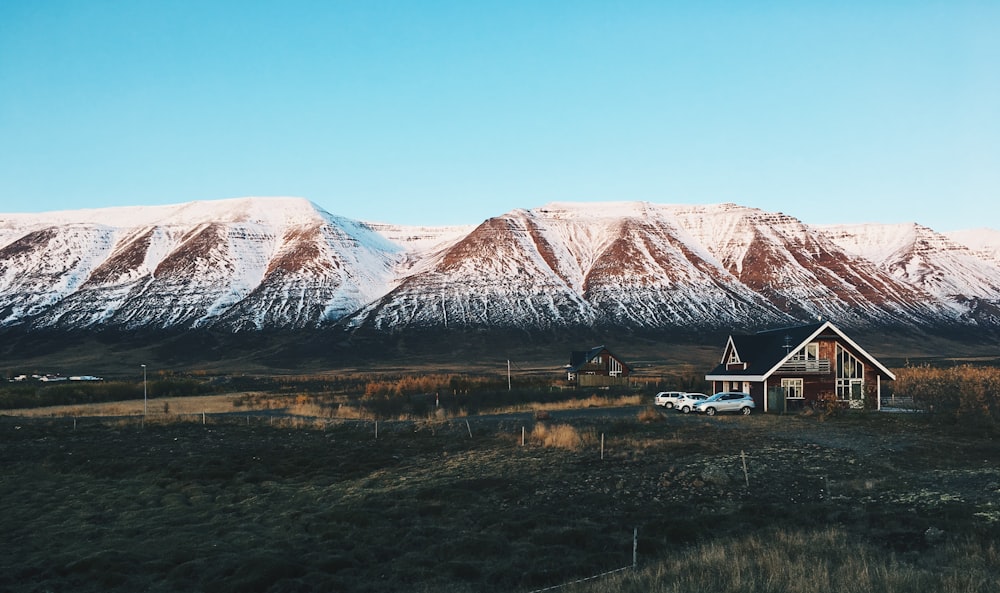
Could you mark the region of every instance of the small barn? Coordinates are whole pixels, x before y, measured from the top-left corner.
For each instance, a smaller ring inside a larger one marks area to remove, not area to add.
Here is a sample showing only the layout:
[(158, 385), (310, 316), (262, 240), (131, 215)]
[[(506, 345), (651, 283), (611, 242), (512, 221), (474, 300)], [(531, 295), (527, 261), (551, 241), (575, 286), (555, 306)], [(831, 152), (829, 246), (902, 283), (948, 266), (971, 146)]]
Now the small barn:
[(832, 323), (828, 321), (812, 324), (766, 331), (748, 335), (731, 335), (728, 339), (719, 365), (705, 376), (712, 383), (714, 391), (739, 391), (749, 393), (760, 410), (774, 412), (795, 411), (821, 399), (836, 397), (845, 407), (854, 408), (880, 409), (882, 384), (886, 380), (895, 380), (894, 374)]
[(586, 351), (572, 351), (569, 363), (566, 367), (567, 379), (580, 387), (622, 385), (627, 383), (627, 377), (632, 373), (632, 368), (625, 362), (602, 345)]

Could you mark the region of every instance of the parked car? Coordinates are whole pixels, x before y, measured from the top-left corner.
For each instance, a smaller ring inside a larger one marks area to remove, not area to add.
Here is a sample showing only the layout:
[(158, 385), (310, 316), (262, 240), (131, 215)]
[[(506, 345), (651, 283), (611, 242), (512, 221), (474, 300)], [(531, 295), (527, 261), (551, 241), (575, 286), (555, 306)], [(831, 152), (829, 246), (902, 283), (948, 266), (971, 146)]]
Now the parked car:
[(755, 407), (755, 403), (749, 394), (738, 392), (720, 392), (694, 404), (693, 411), (711, 416), (719, 412), (737, 412), (748, 416)]
[(708, 398), (707, 395), (700, 393), (686, 393), (677, 399), (674, 405), (675, 409), (683, 413), (690, 413), (697, 402), (702, 401)]
[(670, 409), (674, 408), (677, 399), (684, 394), (684, 392), (672, 391), (658, 392), (654, 398), (654, 405), (661, 406)]

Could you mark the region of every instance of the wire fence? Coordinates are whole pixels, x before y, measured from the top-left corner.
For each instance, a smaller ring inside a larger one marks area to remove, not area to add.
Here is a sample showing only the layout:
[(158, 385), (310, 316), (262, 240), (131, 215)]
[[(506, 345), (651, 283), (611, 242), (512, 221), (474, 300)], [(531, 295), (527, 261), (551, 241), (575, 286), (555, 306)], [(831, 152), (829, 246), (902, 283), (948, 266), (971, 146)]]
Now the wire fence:
[(577, 579), (563, 583), (533, 590), (528, 593), (539, 593), (556, 590), (568, 586), (578, 584), (602, 578), (614, 574), (629, 570), (633, 570), (637, 568), (638, 558), (638, 527), (633, 530), (632, 565), (607, 571), (594, 575)]
[(911, 411), (919, 409), (912, 396), (898, 395), (894, 394), (890, 396), (882, 398), (880, 404), (881, 409), (886, 411), (897, 410), (902, 410)]
[(471, 439), (488, 432), (522, 433), (522, 445), (524, 427), (532, 424), (527, 413), (522, 417), (503, 418), (474, 416), (468, 417), (413, 419), (381, 419), (299, 415), (276, 411), (270, 412), (199, 412), (104, 415), (85, 415), (73, 416), (63, 415), (5, 416), (0, 410), (0, 418), (19, 423), (51, 423), (68, 425), (73, 429), (96, 426), (145, 428), (150, 427), (176, 425), (233, 426), (321, 430), (334, 430), (347, 429), (377, 440), (396, 434), (406, 434), (425, 431), (435, 434), (459, 434)]

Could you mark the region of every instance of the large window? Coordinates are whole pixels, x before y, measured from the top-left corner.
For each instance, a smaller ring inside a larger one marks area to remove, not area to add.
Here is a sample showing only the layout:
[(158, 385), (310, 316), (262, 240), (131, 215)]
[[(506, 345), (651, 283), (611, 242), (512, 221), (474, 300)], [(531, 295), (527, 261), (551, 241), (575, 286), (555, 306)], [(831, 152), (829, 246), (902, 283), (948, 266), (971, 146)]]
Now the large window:
[(800, 399), (804, 398), (803, 379), (799, 378), (783, 378), (781, 381), (781, 386), (786, 399)]
[(819, 345), (817, 342), (813, 342), (806, 345), (792, 356), (790, 360), (795, 361), (817, 361), (819, 357)]
[(851, 399), (852, 393), (857, 396), (863, 384), (864, 376), (864, 365), (862, 361), (838, 344), (836, 350), (836, 363), (837, 367), (836, 376), (836, 387), (838, 399)]

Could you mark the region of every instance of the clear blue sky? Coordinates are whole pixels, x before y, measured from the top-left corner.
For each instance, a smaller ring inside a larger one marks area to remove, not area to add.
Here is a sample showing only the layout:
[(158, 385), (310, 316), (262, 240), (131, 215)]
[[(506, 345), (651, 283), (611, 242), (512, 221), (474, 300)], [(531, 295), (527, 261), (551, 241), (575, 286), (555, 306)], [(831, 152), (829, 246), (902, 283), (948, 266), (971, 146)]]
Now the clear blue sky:
[(810, 223), (915, 221), (943, 231), (1000, 224), (1000, 1), (883, 2), (457, 1), (3, 0), (0, 4), (0, 212), (30, 212), (123, 205), (160, 204), (256, 195), (302, 196), (335, 214), (366, 220), (413, 224), (477, 223), (515, 208), (532, 208), (553, 201), (642, 201), (696, 204), (730, 202), (789, 214)]

